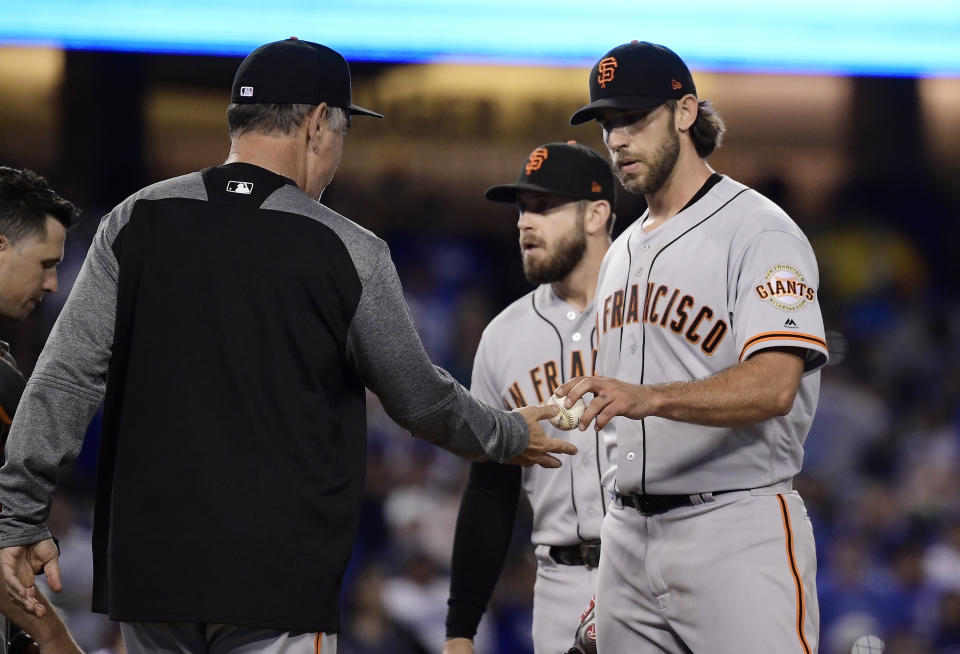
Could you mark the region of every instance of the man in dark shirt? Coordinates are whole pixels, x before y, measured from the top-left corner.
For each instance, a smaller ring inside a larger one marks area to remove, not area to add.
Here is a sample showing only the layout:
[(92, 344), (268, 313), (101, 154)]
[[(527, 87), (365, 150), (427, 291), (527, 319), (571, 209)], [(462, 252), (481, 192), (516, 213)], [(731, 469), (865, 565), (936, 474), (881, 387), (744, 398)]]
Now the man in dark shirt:
[[(16, 320), (26, 318), (46, 294), (58, 291), (57, 266), (62, 259), (66, 230), (76, 222), (78, 211), (72, 204), (55, 193), (47, 181), (32, 171), (0, 166), (0, 316)], [(25, 612), (5, 591), (0, 594), (0, 622), (6, 623), (0, 631), (0, 652), (26, 651), (32, 637), (36, 639), (45, 652), (80, 652), (62, 621), (40, 592), (36, 593), (37, 609), (35, 613)], [(0, 456), (25, 383), (7, 344), (0, 340)], [(59, 592), (60, 584), (51, 579), (51, 588)], [(4, 615), (14, 622), (3, 620)]]
[(377, 394), (390, 416), (415, 435), (469, 459), (560, 466), (548, 452), (575, 454), (574, 445), (547, 437), (536, 422), (557, 412), (542, 406), (500, 412), (477, 401), (444, 371), (430, 364), (417, 335), (385, 242), (317, 201), (336, 171), (351, 115), (381, 116), (352, 104), (348, 63), (336, 52), (318, 44), (290, 39), (261, 46), (242, 62), (235, 77), (228, 116), (232, 145), (226, 164), (155, 184), (127, 199), (104, 218), (74, 288), (31, 378), (11, 433), (11, 454), (0, 475), (0, 553), (4, 577), (26, 609), (33, 609), (33, 572), (56, 565), (55, 555), (37, 556), (49, 536), (43, 524), (58, 467), (76, 455), (90, 417), (104, 397), (94, 536), (94, 608), (120, 622), (128, 652), (233, 651), (334, 652), (339, 624), (338, 593), (357, 529), (364, 476), (366, 439), (365, 386)]

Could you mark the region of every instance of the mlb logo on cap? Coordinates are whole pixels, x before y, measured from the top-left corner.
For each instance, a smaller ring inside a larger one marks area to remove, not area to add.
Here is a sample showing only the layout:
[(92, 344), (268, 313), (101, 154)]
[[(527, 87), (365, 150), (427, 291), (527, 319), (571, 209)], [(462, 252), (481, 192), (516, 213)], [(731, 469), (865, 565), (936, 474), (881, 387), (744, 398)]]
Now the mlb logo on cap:
[(253, 190), (253, 183), (241, 181), (231, 181), (228, 182), (226, 189), (229, 192), (241, 194), (251, 194)]
[[(318, 105), (324, 101), (330, 106), (343, 108), (351, 115), (361, 115), (382, 118), (380, 114), (353, 104), (350, 69), (348, 64), (341, 54), (326, 46), (293, 38), (270, 43), (261, 46), (248, 55), (238, 67), (231, 90), (231, 102), (241, 104), (303, 104)], [(259, 89), (254, 97), (254, 88)]]

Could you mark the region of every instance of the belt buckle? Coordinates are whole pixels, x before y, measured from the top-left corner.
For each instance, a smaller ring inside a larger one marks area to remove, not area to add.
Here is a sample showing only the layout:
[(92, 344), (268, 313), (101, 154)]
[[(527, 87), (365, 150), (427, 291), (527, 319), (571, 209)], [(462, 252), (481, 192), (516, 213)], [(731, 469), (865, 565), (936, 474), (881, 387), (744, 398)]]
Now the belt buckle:
[(600, 541), (590, 541), (580, 543), (579, 549), (583, 564), (587, 569), (598, 568), (601, 546)]

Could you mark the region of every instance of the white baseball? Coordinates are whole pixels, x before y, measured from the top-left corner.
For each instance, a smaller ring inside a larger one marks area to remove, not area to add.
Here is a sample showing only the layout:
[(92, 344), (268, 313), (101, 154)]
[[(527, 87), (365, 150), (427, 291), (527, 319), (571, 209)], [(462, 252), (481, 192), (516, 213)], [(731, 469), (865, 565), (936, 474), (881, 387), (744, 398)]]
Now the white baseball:
[(582, 399), (578, 399), (569, 409), (564, 406), (565, 398), (560, 398), (555, 395), (551, 395), (548, 402), (560, 407), (560, 412), (555, 416), (550, 419), (551, 424), (562, 430), (571, 430), (575, 428), (579, 425), (579, 421), (585, 410), (586, 406)]

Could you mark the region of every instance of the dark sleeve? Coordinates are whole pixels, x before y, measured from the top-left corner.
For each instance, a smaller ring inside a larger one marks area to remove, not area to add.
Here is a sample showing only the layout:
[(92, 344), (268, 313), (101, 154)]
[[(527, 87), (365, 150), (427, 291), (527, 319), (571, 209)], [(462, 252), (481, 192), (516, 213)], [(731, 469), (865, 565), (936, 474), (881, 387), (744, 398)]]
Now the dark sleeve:
[(446, 639), (459, 637), (473, 639), (501, 572), (510, 544), (522, 480), (522, 468), (492, 462), (472, 464), (468, 483), (462, 499), (456, 526), (452, 560), (451, 585), (446, 624)]

